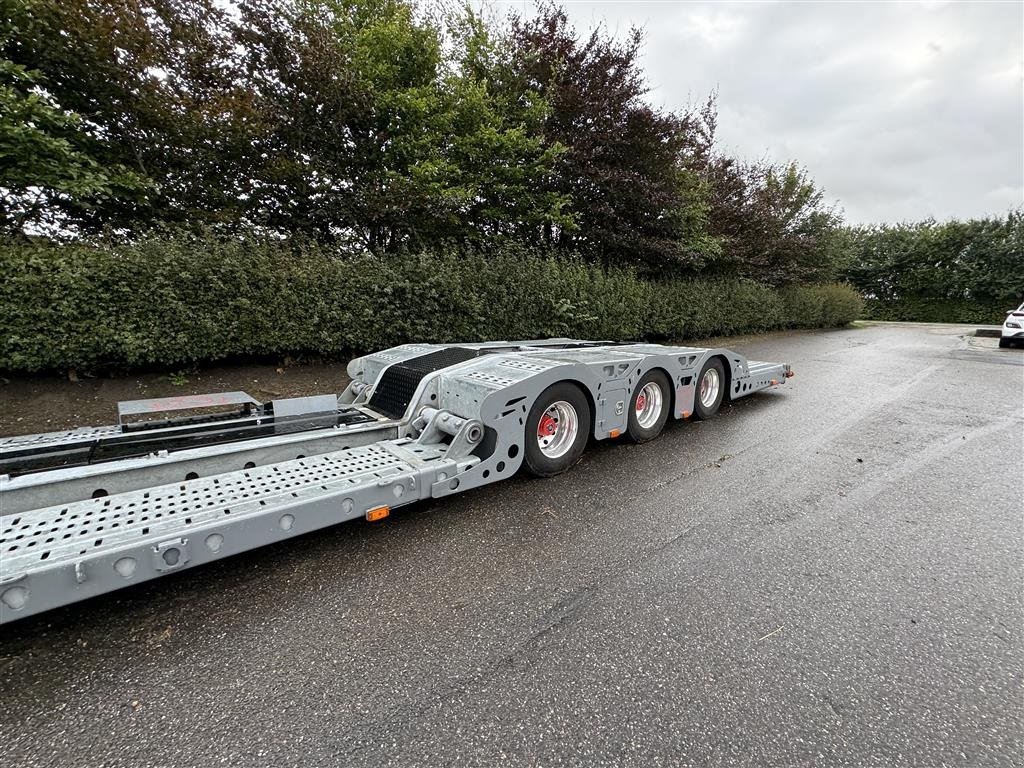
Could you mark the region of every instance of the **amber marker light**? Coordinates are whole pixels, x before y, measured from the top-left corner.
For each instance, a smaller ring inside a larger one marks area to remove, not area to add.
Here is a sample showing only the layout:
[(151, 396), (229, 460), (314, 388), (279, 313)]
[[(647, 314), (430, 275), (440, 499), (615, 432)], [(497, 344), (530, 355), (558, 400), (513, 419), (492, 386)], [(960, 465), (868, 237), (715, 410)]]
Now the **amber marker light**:
[(385, 506), (380, 506), (369, 509), (366, 513), (366, 519), (370, 522), (375, 522), (383, 519), (389, 516), (390, 512), (389, 506), (383, 505)]

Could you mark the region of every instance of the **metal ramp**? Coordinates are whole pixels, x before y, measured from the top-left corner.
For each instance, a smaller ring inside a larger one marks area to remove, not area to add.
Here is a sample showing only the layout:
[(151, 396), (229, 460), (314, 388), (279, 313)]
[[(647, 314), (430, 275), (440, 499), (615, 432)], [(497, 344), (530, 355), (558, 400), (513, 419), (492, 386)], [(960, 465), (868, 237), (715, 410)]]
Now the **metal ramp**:
[(448, 444), (430, 445), (403, 438), (241, 471), (31, 511), (3, 518), (0, 533), (0, 624), (160, 576), (358, 517), (388, 514), (386, 509), (429, 497), (434, 482), (458, 483), (454, 476), (480, 461), (475, 456), (447, 459)]
[(247, 441), (254, 441), (278, 435), (329, 430), (336, 427), (353, 427), (376, 422), (380, 419), (362, 410), (348, 408), (322, 415), (285, 418), (270, 416), (215, 422), (200, 426), (166, 428), (141, 431), (120, 431), (119, 427), (99, 428), (87, 434), (59, 433), (27, 436), (23, 441), (0, 443), (0, 473), (14, 477), (31, 473), (80, 466), (87, 466), (144, 456), (162, 451), (173, 452), (231, 443), (241, 446)]

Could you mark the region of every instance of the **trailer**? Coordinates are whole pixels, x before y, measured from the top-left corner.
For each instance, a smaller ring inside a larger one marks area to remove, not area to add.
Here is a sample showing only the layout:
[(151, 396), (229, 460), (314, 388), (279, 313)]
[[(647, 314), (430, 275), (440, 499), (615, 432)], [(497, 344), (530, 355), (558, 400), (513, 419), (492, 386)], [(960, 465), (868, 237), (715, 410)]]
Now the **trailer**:
[(642, 443), (656, 438), (669, 419), (708, 419), (725, 403), (783, 383), (793, 373), (787, 364), (750, 361), (727, 349), (553, 339), (475, 344), (406, 344), (352, 360), (347, 367), (351, 382), (342, 393), (259, 402), (243, 392), (121, 402), (116, 425), (0, 439), (0, 624), (353, 519), (382, 520), (396, 507), (429, 498), (440, 498), (506, 479), (522, 469), (543, 478), (559, 474), (578, 462), (589, 440), (623, 438)]

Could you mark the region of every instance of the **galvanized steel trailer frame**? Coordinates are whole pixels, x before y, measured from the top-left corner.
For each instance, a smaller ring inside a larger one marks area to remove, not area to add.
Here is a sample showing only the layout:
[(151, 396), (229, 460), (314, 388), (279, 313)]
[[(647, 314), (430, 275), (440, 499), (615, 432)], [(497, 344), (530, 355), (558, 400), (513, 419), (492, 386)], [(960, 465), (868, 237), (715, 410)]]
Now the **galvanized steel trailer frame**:
[[(0, 475), (0, 624), (359, 517), (377, 519), (393, 508), (422, 499), (443, 497), (508, 478), (521, 468), (526, 447), (525, 421), (536, 400), (552, 385), (570, 381), (585, 394), (592, 416), (591, 436), (599, 440), (626, 434), (635, 387), (651, 370), (661, 370), (671, 384), (669, 414), (678, 420), (694, 414), (699, 375), (712, 358), (719, 358), (725, 375), (725, 399), (736, 399), (784, 382), (792, 373), (787, 364), (750, 361), (727, 349), (549, 339), (541, 341), (449, 345), (407, 344), (352, 360), (347, 369), (352, 381), (342, 394), (290, 399), (264, 405), (241, 393), (119, 404), (119, 425), (0, 439), (0, 466), (18, 466), (26, 455), (45, 466), (13, 476)], [(127, 420), (140, 414), (218, 405), (241, 406), (241, 411), (220, 417), (172, 419), (140, 424)], [(120, 440), (157, 449), (144, 455), (104, 460), (94, 447)], [(197, 434), (214, 443), (181, 448), (182, 437)], [(83, 445), (94, 459), (83, 463)], [(177, 449), (159, 449), (164, 439)]]

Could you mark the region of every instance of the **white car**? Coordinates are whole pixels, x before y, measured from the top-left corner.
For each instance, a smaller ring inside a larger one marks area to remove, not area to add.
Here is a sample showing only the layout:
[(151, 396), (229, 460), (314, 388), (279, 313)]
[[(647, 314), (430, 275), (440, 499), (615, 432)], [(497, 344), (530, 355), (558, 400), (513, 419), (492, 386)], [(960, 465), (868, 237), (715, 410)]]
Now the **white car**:
[(1001, 335), (999, 343), (999, 348), (1005, 348), (1010, 346), (1015, 342), (1024, 344), (1024, 303), (1015, 310), (1009, 311), (1001, 329)]

